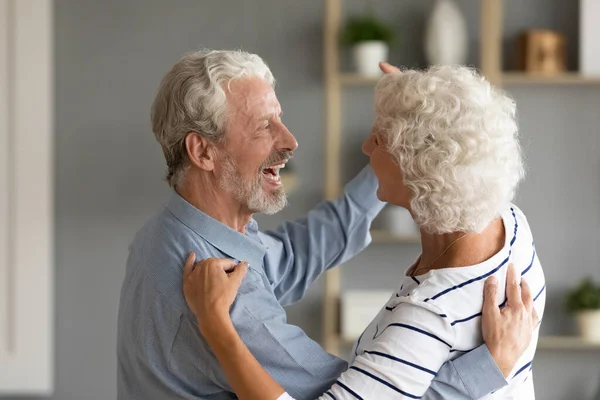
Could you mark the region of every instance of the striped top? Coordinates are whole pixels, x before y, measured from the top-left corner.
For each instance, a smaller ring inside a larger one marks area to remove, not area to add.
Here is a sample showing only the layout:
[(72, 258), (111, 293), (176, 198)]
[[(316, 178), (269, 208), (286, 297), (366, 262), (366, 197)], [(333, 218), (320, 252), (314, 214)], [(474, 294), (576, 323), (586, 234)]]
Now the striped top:
[[(545, 283), (543, 271), (535, 250), (532, 235), (525, 216), (516, 206), (512, 205), (501, 214), (507, 235), (503, 249), (487, 261), (473, 266), (433, 270), (423, 275), (415, 277), (405, 276), (398, 288), (358, 340), (354, 348), (354, 358), (349, 368), (320, 399), (419, 399), (426, 392), (437, 372), (443, 364), (482, 344), (481, 319), (484, 283), (487, 277), (495, 275), (500, 283), (497, 302), (501, 308), (506, 304), (505, 283), (508, 264), (512, 262), (526, 279), (531, 288), (537, 313), (542, 319), (545, 302)], [(529, 347), (519, 360), (507, 381), (509, 385), (483, 398), (488, 399), (535, 399), (531, 366), (537, 343), (539, 328), (538, 324)]]

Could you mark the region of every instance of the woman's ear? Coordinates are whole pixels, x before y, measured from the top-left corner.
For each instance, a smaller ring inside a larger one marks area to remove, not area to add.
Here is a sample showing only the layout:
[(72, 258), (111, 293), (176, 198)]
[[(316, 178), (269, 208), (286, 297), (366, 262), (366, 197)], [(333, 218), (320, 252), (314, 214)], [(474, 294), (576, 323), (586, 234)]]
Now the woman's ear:
[(212, 171), (215, 166), (215, 155), (213, 143), (195, 132), (189, 132), (185, 139), (185, 144), (187, 153), (190, 163), (205, 171)]

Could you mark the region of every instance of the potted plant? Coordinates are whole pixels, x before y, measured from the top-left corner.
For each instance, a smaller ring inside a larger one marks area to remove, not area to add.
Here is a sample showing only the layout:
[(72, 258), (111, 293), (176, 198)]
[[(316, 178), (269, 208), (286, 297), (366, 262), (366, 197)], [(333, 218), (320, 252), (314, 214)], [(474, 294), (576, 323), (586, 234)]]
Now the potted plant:
[(589, 277), (580, 282), (578, 285), (567, 292), (566, 301), (567, 309), (575, 314), (580, 334), (586, 341), (600, 342), (600, 285), (595, 284)]
[(389, 46), (395, 39), (393, 30), (376, 17), (373, 13), (369, 13), (362, 16), (349, 19), (341, 35), (342, 43), (351, 47), (356, 68), (360, 74), (368, 76), (379, 76), (381, 72), (378, 65), (380, 61), (387, 61)]

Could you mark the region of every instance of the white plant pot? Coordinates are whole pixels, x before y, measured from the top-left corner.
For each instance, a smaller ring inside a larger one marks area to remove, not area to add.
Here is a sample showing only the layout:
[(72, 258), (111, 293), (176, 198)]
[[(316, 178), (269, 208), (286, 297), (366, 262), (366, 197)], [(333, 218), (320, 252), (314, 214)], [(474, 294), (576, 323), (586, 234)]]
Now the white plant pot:
[(413, 236), (418, 234), (419, 230), (408, 210), (398, 206), (388, 205), (382, 213), (382, 218), (383, 228), (394, 236), (400, 237)]
[(389, 49), (388, 45), (384, 42), (378, 41), (366, 41), (353, 46), (352, 50), (355, 66), (359, 74), (366, 76), (374, 77), (382, 75), (382, 73), (379, 67), (379, 62), (383, 62), (387, 61)]
[(468, 50), (468, 35), (466, 21), (457, 5), (451, 0), (437, 0), (426, 24), (425, 37), (425, 53), (427, 61), (430, 65), (442, 65), (465, 64), (467, 60)]
[(585, 340), (591, 342), (596, 342), (600, 343), (600, 310), (594, 310), (590, 311), (581, 311), (576, 314), (577, 323), (581, 337)]

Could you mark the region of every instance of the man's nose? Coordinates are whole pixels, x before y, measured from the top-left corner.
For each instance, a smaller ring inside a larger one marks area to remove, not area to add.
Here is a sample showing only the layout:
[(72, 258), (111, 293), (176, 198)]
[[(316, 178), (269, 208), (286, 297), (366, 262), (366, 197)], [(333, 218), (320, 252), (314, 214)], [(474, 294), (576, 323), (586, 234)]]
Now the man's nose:
[(278, 139), (279, 144), (278, 149), (284, 151), (291, 151), (291, 152), (295, 151), (298, 146), (298, 144), (295, 138), (292, 133), (288, 130), (286, 126), (282, 123), (279, 132), (279, 141)]

